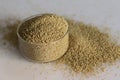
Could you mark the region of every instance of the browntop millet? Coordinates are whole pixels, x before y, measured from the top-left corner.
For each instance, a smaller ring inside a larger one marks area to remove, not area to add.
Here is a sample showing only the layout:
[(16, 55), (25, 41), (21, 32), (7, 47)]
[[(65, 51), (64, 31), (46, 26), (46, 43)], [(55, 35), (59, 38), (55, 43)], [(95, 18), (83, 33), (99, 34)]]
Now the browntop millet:
[(26, 41), (32, 43), (46, 43), (50, 42), (55, 41), (63, 37), (67, 32), (68, 28), (68, 24), (64, 18), (60, 16), (58, 16), (55, 14), (43, 14), (39, 16), (37, 16), (26, 21), (22, 24), (19, 30), (19, 33), (22, 38)]
[(104, 63), (110, 63), (114, 62), (118, 59), (120, 59), (120, 45), (115, 44), (117, 43), (112, 43), (110, 40), (110, 36), (108, 34), (104, 33), (103, 33), (96, 27), (92, 25), (87, 25), (81, 22), (76, 22), (72, 20), (68, 20), (69, 28), (69, 47), (65, 55), (57, 61), (58, 65), (59, 63), (63, 63), (71, 68), (76, 72), (90, 72), (95, 70), (93, 69), (100, 65)]

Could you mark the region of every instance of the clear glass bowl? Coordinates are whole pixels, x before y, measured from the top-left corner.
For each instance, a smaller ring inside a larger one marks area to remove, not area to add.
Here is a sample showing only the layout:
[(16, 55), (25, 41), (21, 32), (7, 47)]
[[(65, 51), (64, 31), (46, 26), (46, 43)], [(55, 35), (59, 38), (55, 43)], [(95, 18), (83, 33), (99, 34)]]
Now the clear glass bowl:
[(20, 52), (21, 52), (23, 56), (30, 60), (40, 62), (48, 62), (53, 61), (59, 58), (64, 55), (68, 48), (69, 42), (69, 38), (68, 29), (65, 35), (59, 39), (55, 41), (48, 43), (44, 44), (40, 43), (30, 43), (26, 41), (21, 37), (19, 33), (19, 29), (24, 22), (30, 19), (41, 15), (39, 14), (40, 15), (36, 15), (28, 18), (24, 20), (18, 25), (17, 32), (18, 39)]

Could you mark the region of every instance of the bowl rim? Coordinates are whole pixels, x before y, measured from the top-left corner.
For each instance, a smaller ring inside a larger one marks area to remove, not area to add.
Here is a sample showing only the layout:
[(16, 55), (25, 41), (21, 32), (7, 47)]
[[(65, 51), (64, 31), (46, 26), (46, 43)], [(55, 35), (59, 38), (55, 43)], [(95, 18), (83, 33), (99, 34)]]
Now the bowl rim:
[[(21, 37), (19, 33), (19, 30), (22, 24), (28, 20), (33, 18), (36, 17), (42, 16), (43, 14), (35, 14), (37, 15), (33, 15), (29, 17), (24, 19), (18, 24), (16, 32), (17, 33), (18, 41), (20, 39), (24, 42), (28, 44), (30, 44), (39, 45), (39, 44), (40, 43), (40, 46), (42, 43), (43, 45), (47, 44), (54, 43), (64, 38), (69, 32), (69, 26), (68, 24), (68, 28), (66, 32), (63, 36), (59, 38), (54, 41), (49, 41), (51, 42), (45, 43), (37, 42), (28, 42)], [(46, 14), (51, 14), (52, 13), (48, 13)], [(69, 23), (67, 22), (66, 20), (67, 24)], [(45, 14), (47, 13), (43, 13)]]

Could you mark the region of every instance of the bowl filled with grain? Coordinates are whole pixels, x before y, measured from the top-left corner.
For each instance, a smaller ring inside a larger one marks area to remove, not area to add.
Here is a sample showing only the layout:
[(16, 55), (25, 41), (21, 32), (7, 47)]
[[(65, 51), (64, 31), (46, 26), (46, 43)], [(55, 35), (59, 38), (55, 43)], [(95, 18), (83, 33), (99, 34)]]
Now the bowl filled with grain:
[(17, 29), (17, 33), (19, 45), (19, 48), (23, 56), (31, 60), (41, 62), (46, 62), (53, 61), (59, 58), (64, 55), (68, 48), (69, 42), (68, 25), (67, 21), (62, 17), (55, 14), (50, 14), (46, 13), (48, 14), (43, 14), (35, 15), (24, 20), (20, 23)]

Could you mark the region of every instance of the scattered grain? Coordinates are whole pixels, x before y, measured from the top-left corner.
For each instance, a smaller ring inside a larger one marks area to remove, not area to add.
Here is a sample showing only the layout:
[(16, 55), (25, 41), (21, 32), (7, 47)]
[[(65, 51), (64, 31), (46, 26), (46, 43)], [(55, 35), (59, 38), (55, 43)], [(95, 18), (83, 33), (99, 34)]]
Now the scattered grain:
[(70, 41), (69, 45), (70, 43), (68, 50), (64, 56), (57, 61), (57, 63), (63, 63), (67, 65), (71, 68), (76, 72), (89, 72), (94, 71), (94, 68), (101, 65), (101, 64), (106, 63), (112, 63), (116, 61), (118, 59), (120, 59), (120, 46), (115, 44), (110, 41), (110, 36), (106, 33), (99, 32), (101, 31), (96, 27), (92, 25), (87, 25), (81, 22), (76, 22), (72, 20), (68, 20), (69, 28), (70, 26), (69, 31), (70, 36), (69, 43)]

